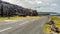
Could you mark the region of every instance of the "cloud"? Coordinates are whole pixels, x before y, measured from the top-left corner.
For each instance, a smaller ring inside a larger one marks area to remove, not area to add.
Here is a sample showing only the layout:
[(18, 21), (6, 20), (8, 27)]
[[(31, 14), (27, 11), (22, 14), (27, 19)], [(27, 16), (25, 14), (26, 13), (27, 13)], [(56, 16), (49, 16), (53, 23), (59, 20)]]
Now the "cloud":
[(35, 3), (40, 4), (44, 3), (41, 1), (35, 1)]
[(51, 6), (59, 6), (56, 4), (51, 4)]
[(53, 12), (51, 11), (56, 12), (59, 10), (60, 12), (59, 7), (60, 9), (60, 0), (4, 0), (2, 1), (6, 1), (14, 4), (28, 8), (36, 9), (38, 11), (49, 12), (47, 11)]

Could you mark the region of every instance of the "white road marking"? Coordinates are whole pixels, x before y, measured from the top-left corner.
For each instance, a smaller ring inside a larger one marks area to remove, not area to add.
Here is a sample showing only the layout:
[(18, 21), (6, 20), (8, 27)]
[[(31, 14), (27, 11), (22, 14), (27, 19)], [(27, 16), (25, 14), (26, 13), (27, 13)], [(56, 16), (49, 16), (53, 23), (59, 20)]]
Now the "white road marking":
[(11, 27), (1, 30), (0, 31), (1, 32), (11, 29), (13, 27)]
[(15, 21), (10, 21), (7, 23), (4, 24), (9, 24), (19, 22), (17, 20)]
[(35, 21), (35, 19), (30, 20), (33, 21)]
[(19, 20), (5, 20), (3, 21), (8, 22), (4, 24), (9, 24), (18, 22), (19, 21), (23, 21), (23, 19)]
[(12, 21), (17, 21), (15, 20), (3, 20), (7, 22)]
[(29, 23), (29, 21), (27, 21), (18, 25), (23, 25), (27, 23)]

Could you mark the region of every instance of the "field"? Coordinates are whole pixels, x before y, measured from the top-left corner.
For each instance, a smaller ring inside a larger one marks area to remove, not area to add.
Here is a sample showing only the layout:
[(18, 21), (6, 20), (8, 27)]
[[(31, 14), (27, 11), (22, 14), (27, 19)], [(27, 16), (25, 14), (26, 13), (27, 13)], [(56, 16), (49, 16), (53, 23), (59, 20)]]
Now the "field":
[[(59, 34), (60, 34), (60, 16), (51, 16), (49, 17), (53, 19), (51, 20), (53, 20), (55, 24), (54, 24), (57, 28), (58, 26)], [(49, 27), (48, 23), (46, 23), (43, 29), (43, 32), (46, 34), (51, 34), (52, 31), (51, 30)]]

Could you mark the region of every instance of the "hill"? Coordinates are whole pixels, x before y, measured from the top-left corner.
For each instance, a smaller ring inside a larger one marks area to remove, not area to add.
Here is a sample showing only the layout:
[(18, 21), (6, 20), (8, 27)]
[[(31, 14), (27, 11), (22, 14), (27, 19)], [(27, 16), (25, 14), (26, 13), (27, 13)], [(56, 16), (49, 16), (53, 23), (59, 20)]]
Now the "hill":
[(0, 1), (0, 17), (4, 17), (11, 16), (18, 16), (16, 15), (21, 16), (37, 16), (38, 14), (36, 10), (25, 8), (24, 7), (13, 4), (3, 1)]

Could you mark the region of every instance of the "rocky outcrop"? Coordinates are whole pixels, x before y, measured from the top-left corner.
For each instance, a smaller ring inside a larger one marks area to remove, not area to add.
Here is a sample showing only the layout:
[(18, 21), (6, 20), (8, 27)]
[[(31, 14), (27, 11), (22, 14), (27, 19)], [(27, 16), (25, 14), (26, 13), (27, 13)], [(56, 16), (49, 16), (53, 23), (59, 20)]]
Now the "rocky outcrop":
[(9, 2), (0, 1), (0, 15), (1, 17), (6, 16), (18, 16), (16, 15), (21, 16), (37, 16), (38, 14), (36, 10), (35, 10), (24, 8), (20, 6), (8, 3)]

